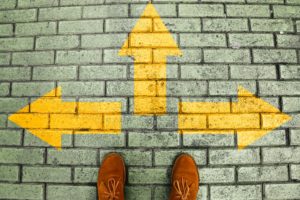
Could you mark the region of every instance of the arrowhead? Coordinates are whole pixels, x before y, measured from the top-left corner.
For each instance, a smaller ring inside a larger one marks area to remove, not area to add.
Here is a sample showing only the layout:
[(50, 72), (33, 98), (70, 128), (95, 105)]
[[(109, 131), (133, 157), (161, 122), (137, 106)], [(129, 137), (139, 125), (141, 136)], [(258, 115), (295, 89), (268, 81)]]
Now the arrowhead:
[(181, 55), (181, 52), (176, 43), (176, 42), (161, 19), (154, 6), (150, 3), (148, 3), (143, 13), (132, 30), (129, 36), (123, 45), (119, 52), (119, 56), (132, 56), (136, 57), (140, 56), (141, 52), (141, 48), (151, 51), (146, 54), (150, 56), (152, 51), (157, 51), (157, 54), (163, 54), (164, 56), (173, 55)]

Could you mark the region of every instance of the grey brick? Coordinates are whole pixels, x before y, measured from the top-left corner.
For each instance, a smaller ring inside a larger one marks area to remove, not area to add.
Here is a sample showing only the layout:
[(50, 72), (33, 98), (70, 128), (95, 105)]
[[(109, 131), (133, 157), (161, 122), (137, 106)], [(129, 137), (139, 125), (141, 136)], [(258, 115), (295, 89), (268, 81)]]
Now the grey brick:
[(298, 35), (277, 35), (277, 42), (279, 47), (296, 48), (300, 48), (300, 36)]
[(110, 63), (115, 64), (115, 63), (120, 64), (126, 64), (126, 63), (128, 64), (133, 62), (133, 59), (131, 57), (123, 56), (119, 56), (118, 52), (120, 51), (117, 49), (104, 49), (104, 61), (102, 62), (106, 63)]
[(45, 197), (49, 200), (61, 199), (68, 200), (75, 200), (92, 199), (96, 199), (97, 197), (97, 188), (94, 186), (77, 186), (57, 185), (50, 185), (48, 186), (47, 187), (47, 197)]
[(63, 21), (59, 22), (59, 28), (58, 32), (61, 33), (74, 33), (72, 34), (81, 33), (102, 33), (103, 31), (103, 20), (83, 20), (79, 21)]
[(260, 162), (259, 149), (245, 149), (242, 151), (234, 149), (225, 149), (219, 150), (221, 149), (217, 150), (210, 150), (209, 153), (209, 160), (210, 164), (229, 165), (238, 164), (236, 165), (249, 164), (257, 164)]
[(60, 5), (90, 5), (97, 4), (101, 4), (105, 1), (103, 0), (61, 0), (60, 3)]
[(0, 22), (3, 23), (7, 23), (12, 22), (10, 23), (21, 22), (31, 22), (37, 20), (36, 9), (27, 9), (25, 10), (4, 10), (0, 11)]
[(0, 98), (0, 112), (9, 113), (13, 113), (17, 111), (25, 106), (29, 103), (28, 99), (24, 98)]
[(159, 166), (164, 165), (173, 165), (176, 158), (177, 157), (183, 153), (185, 153), (191, 155), (194, 159), (197, 165), (205, 165), (206, 163), (206, 150), (156, 150), (154, 156), (155, 154), (154, 160), (154, 164)]
[(204, 2), (217, 2), (232, 3), (243, 3), (246, 1), (242, 0), (201, 0)]
[(272, 146), (285, 145), (286, 143), (286, 134), (284, 130), (273, 130), (273, 131), (269, 133), (263, 137), (251, 144), (250, 146)]
[(10, 91), (9, 92), (10, 88), (10, 84), (8, 83), (0, 83), (0, 96), (5, 96), (9, 95)]
[(243, 49), (204, 49), (204, 61), (207, 63), (250, 63), (250, 54), (249, 50)]
[(81, 7), (58, 7), (56, 8), (43, 8), (39, 10), (39, 14), (38, 18), (40, 21), (49, 20), (65, 20), (80, 19), (81, 17)]
[(287, 0), (287, 4), (300, 4), (300, 2), (297, 0)]
[[(122, 118), (122, 128), (125, 129), (152, 129), (154, 126), (154, 121), (153, 117), (149, 116), (137, 116), (127, 115), (123, 115)], [(134, 132), (133, 134), (135, 134)]]
[(201, 184), (221, 183), (233, 183), (235, 180), (235, 171), (233, 167), (229, 168), (200, 168), (199, 171), (200, 180)]
[(300, 165), (291, 165), (290, 167), (291, 175), (291, 179), (294, 180), (298, 180), (299, 182), (300, 178)]
[(0, 36), (11, 36), (13, 33), (13, 26), (10, 24), (3, 24), (1, 25), (0, 26)]
[(76, 167), (74, 171), (74, 182), (77, 183), (97, 183), (98, 174), (99, 168), (97, 167), (93, 168), (89, 167)]
[(254, 3), (269, 4), (283, 4), (284, 2), (284, 0), (247, 0), (247, 3)]
[(207, 94), (207, 83), (203, 81), (169, 81), (167, 87), (167, 92), (168, 96), (201, 96)]
[(257, 32), (255, 31), (274, 32), (293, 32), (293, 24), (291, 20), (289, 19), (251, 19), (251, 30)]
[(103, 96), (104, 94), (104, 82), (100, 81), (96, 82), (97, 81), (93, 82), (59, 82), (58, 85), (62, 87), (62, 95), (65, 96)]
[(27, 167), (25, 166), (22, 171), (22, 181), (25, 182), (42, 182), (40, 183), (47, 182), (51, 182), (66, 183), (71, 182), (71, 168), (55, 167)]
[(237, 95), (237, 90), (238, 86), (242, 86), (253, 93), (257, 92), (256, 91), (256, 83), (253, 81), (214, 81), (210, 81), (209, 84), (209, 94), (212, 95)]
[(245, 19), (223, 19), (213, 18), (211, 19), (203, 19), (203, 27), (204, 31), (221, 32), (240, 31), (248, 31), (248, 27), (247, 20)]
[(138, 19), (127, 19), (123, 18), (117, 19), (110, 19), (110, 18), (105, 20), (105, 32), (130, 32), (134, 25), (136, 24), (137, 20)]
[(152, 164), (152, 152), (148, 150), (121, 150), (115, 149), (117, 150), (100, 150), (100, 160), (102, 161), (107, 154), (112, 152), (116, 152), (120, 154), (123, 158), (125, 162), (126, 166), (151, 166)]
[(32, 79), (35, 80), (73, 80), (77, 78), (77, 67), (75, 66), (52, 66), (48, 67), (35, 67), (33, 68), (33, 72)]
[[(1, 166), (0, 167), (0, 180), (3, 181), (18, 181), (19, 179), (19, 167), (17, 166), (7, 166), (3, 165)], [(0, 193), (1, 195), (1, 191)]]
[(300, 194), (300, 184), (298, 183), (290, 183), (286, 184), (269, 184), (265, 185), (265, 192), (266, 198), (271, 199), (277, 200), (281, 199), (285, 199), (287, 200), (291, 199), (295, 199), (299, 198)]
[(182, 17), (220, 17), (224, 16), (224, 8), (222, 4), (179, 4), (179, 16)]
[(1, 2), (0, 9), (11, 9), (15, 8), (16, 4), (16, 0), (2, 0)]
[(270, 15), (269, 6), (267, 5), (226, 5), (227, 12), (227, 16), (232, 17), (269, 17)]
[(58, 0), (37, 0), (39, 1), (35, 0), (22, 0), (18, 2), (18, 7), (23, 8), (40, 7), (47, 7), (58, 6)]
[(226, 39), (225, 34), (209, 34), (199, 33), (195, 34), (190, 33), (186, 34), (180, 34), (180, 45), (183, 47), (226, 47)]
[(262, 152), (263, 158), (263, 163), (299, 163), (300, 152), (300, 148), (298, 147), (289, 147), (273, 148), (269, 147), (271, 148), (263, 148)]
[(290, 138), (291, 142), (291, 144), (294, 145), (299, 145), (300, 143), (300, 130), (291, 130), (290, 136), (291, 140)]
[(15, 34), (18, 35), (26, 36), (43, 35), (48, 35), (55, 34), (56, 32), (56, 22), (36, 22), (32, 23), (17, 23), (16, 25), (16, 29)]
[(82, 37), (82, 41), (81, 46), (85, 48), (113, 48), (113, 47), (117, 48), (121, 48), (122, 45), (128, 36), (127, 34), (98, 34), (96, 35), (83, 35)]
[(57, 51), (56, 56), (56, 63), (63, 64), (84, 64), (101, 63), (102, 61), (102, 51), (100, 50), (76, 50), (71, 51)]
[(49, 149), (47, 153), (48, 157), (47, 163), (49, 164), (58, 165), (95, 165), (96, 163), (97, 155), (97, 151), (94, 149), (88, 149), (90, 150), (84, 149), (64, 149), (60, 151), (58, 151), (55, 149)]
[(87, 134), (89, 135), (82, 134), (84, 135), (76, 134), (75, 137), (75, 142), (74, 146), (77, 147), (93, 147), (97, 148), (104, 147), (124, 147), (125, 145), (125, 135), (123, 132), (119, 134)]
[(30, 65), (34, 65), (49, 64), (53, 64), (54, 62), (54, 52), (52, 51), (41, 51), (37, 52), (19, 52), (13, 53), (12, 63), (16, 65), (26, 65), (24, 66)]
[(298, 97), (283, 97), (282, 102), (283, 100), (283, 111), (286, 112), (300, 112), (300, 98)]
[(40, 36), (42, 37), (37, 37), (36, 42), (36, 49), (40, 50), (51, 49), (70, 49), (75, 48), (79, 46), (79, 37), (77, 36)]
[(295, 50), (277, 49), (254, 49), (253, 52), (254, 59), (254, 63), (296, 63), (297, 61), (297, 57), (296, 52)]
[(122, 4), (124, 5), (110, 5), (92, 6), (88, 6), (83, 8), (83, 18), (103, 18), (122, 17), (127, 17), (128, 15), (128, 5)]
[(274, 17), (283, 18), (299, 18), (300, 16), (300, 6), (286, 6), (276, 5), (273, 7)]
[(272, 79), (276, 79), (276, 67), (273, 65), (230, 65), (230, 69), (231, 79)]
[(1, 38), (0, 41), (0, 51), (12, 51), (27, 50), (31, 50), (33, 49), (33, 45), (34, 41), (33, 38)]
[(41, 164), (44, 162), (44, 158), (43, 158), (45, 151), (44, 149), (32, 148), (1, 148), (0, 151), (0, 163), (2, 163), (9, 164), (7, 163), (16, 164)]
[(8, 53), (0, 53), (0, 66), (3, 65), (8, 65), (10, 61), (10, 54)]
[(182, 65), (181, 68), (181, 78), (184, 79), (198, 80), (217, 79), (228, 79), (228, 66), (224, 65)]
[(5, 128), (7, 123), (7, 116), (4, 114), (0, 114), (0, 126), (1, 128)]
[(134, 82), (132, 81), (107, 81), (106, 86), (106, 94), (110, 96), (133, 96), (133, 86)]
[(130, 132), (129, 135), (128, 145), (131, 147), (175, 147), (179, 145), (179, 134), (176, 132)]
[(6, 81), (23, 80), (30, 80), (30, 68), (26, 67), (1, 67), (0, 74), (0, 80), (2, 81)]
[(300, 93), (300, 87), (299, 82), (293, 81), (287, 81), (283, 82), (275, 81), (262, 81), (260, 82), (259, 83), (259, 94), (262, 95), (269, 95), (273, 96), (280, 95), (299, 95)]
[(0, 130), (0, 144), (3, 146), (15, 145), (17, 146), (21, 145), (22, 130), (12, 130), (6, 129), (8, 130)]
[[(155, 8), (161, 17), (176, 17), (176, 4), (153, 4)], [(146, 5), (144, 4), (131, 4), (130, 9), (130, 15), (134, 17), (140, 17), (144, 10)]]
[(39, 82), (41, 83), (35, 82), (26, 82), (22, 83), (13, 83), (12, 86), (12, 96), (41, 96), (50, 91), (55, 87), (54, 83), (48, 82)]
[(195, 48), (197, 49), (182, 49), (182, 56), (176, 56), (168, 57), (167, 62), (170, 63), (200, 63), (202, 60), (202, 50), (199, 48)]
[(238, 174), (239, 182), (267, 182), (284, 181), (288, 181), (288, 171), (287, 166), (265, 166), (259, 167), (261, 166), (253, 167), (242, 167), (238, 169)]
[[(170, 32), (200, 32), (201, 30), (201, 26), (200, 19), (196, 18), (163, 18), (162, 20)], [(154, 21), (154, 30), (160, 30), (158, 26), (156, 25), (156, 21)]]
[(297, 30), (295, 31), (300, 32), (300, 21), (296, 21), (296, 26)]
[[(162, 186), (156, 186), (154, 189), (154, 200), (168, 199), (167, 198), (169, 197), (170, 187)], [(206, 186), (200, 186), (199, 189), (197, 196), (197, 200), (207, 200), (208, 198), (208, 187)]]
[(20, 184), (0, 183), (0, 192), (1, 198), (8, 199), (24, 199), (24, 197), (29, 200), (41, 200), (43, 197), (43, 185), (31, 184)]
[(183, 144), (184, 146), (201, 147), (213, 147), (222, 146), (220, 147), (229, 146), (234, 146), (234, 135), (232, 134), (214, 134), (216, 135), (210, 134), (200, 134), (194, 133), (196, 134), (184, 134), (183, 137)]
[(128, 182), (131, 184), (163, 184), (168, 183), (169, 179), (168, 175), (167, 174), (167, 169), (163, 168), (129, 168), (128, 171)]
[(229, 44), (232, 48), (249, 47), (261, 47), (270, 46), (270, 47), (274, 46), (273, 35), (271, 34), (252, 34), (254, 33), (248, 34), (243, 33), (239, 34), (229, 34)]
[(300, 79), (300, 65), (280, 65), (280, 78), (283, 79)]
[(129, 199), (129, 198), (133, 200), (146, 200), (146, 198), (151, 196), (151, 188), (150, 188), (146, 186), (126, 186), (125, 189), (125, 199)]
[(300, 128), (300, 114), (289, 114), (289, 115), (291, 118), (291, 120), (282, 125), (282, 127), (291, 128)]
[(212, 186), (211, 189), (211, 199), (214, 200), (222, 199), (223, 200), (242, 200), (240, 199), (247, 200), (258, 200), (262, 199), (262, 193), (261, 195), (262, 189), (260, 185), (241, 185), (239, 186)]

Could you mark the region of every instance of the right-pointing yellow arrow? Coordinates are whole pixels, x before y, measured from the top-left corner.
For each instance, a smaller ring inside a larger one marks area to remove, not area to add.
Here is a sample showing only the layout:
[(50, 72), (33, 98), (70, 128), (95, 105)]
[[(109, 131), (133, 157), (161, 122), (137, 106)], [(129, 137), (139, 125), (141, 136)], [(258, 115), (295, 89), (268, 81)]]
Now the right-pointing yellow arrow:
[(178, 118), (178, 128), (181, 133), (217, 134), (232, 134), (237, 133), (238, 137), (238, 148), (241, 149), (253, 143), (274, 129), (291, 119), (290, 116), (281, 112), (276, 108), (263, 100), (255, 96), (244, 88), (239, 86), (238, 93), (238, 101), (233, 103), (227, 102), (183, 102), (179, 103), (180, 111)]

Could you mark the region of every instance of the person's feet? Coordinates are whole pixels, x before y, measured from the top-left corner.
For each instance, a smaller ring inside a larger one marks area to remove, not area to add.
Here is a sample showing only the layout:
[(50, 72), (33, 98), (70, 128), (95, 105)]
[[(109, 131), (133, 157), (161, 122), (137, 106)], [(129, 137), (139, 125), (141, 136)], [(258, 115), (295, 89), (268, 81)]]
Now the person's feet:
[(171, 189), (169, 200), (196, 200), (199, 187), (199, 179), (198, 170), (196, 164), (194, 160), (190, 155), (186, 154), (181, 154), (176, 160), (172, 170)]
[(98, 184), (97, 182), (98, 190), (98, 199), (101, 200), (124, 200), (124, 188), (126, 176), (125, 165), (123, 159), (119, 154), (115, 153), (109, 153), (104, 159), (99, 170), (98, 177)]

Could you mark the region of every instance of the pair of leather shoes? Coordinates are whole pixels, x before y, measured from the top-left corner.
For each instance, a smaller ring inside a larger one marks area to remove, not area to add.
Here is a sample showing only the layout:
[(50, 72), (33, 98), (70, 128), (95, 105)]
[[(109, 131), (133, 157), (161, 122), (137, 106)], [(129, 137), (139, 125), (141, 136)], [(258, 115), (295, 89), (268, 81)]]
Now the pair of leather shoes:
[[(126, 177), (125, 164), (123, 158), (119, 154), (115, 153), (110, 153), (105, 157), (99, 170), (97, 187), (98, 185), (98, 200), (124, 200), (124, 190)], [(199, 177), (197, 168), (196, 164), (194, 160), (190, 155), (186, 154), (181, 154), (176, 160), (172, 171), (171, 188), (169, 200), (196, 200), (199, 186)]]

